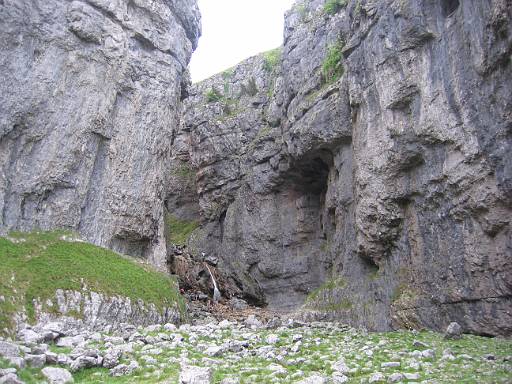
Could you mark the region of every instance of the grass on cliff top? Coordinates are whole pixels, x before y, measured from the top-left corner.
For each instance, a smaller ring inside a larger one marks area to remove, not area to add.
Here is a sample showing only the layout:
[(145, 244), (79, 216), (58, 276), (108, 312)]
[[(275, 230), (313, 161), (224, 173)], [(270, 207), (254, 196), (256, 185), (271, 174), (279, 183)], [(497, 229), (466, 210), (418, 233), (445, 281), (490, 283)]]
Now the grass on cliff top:
[(11, 233), (8, 238), (0, 238), (0, 333), (5, 333), (4, 328), (12, 329), (12, 314), (25, 308), (30, 319), (33, 320), (34, 312), (33, 300), (37, 298), (42, 300), (53, 298), (57, 289), (81, 291), (85, 289), (107, 295), (128, 297), (134, 300), (140, 299), (147, 303), (154, 303), (158, 308), (169, 307), (178, 304), (180, 311), (184, 312), (184, 302), (179, 294), (175, 280), (142, 264), (108, 250), (84, 242), (68, 241), (73, 236), (67, 232), (58, 231), (54, 232)]

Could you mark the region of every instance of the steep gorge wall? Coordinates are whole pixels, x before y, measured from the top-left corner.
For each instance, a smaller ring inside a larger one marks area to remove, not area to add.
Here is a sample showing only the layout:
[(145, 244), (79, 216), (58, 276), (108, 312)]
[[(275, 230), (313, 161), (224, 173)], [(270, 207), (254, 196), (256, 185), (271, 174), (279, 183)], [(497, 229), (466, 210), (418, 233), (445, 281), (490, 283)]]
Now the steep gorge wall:
[[(510, 219), (512, 215), (512, 101), (511, 97), (512, 7), (506, 0), (352, 1), (333, 15), (325, 12), (323, 0), (299, 1), (287, 15), (282, 56), (276, 65), (269, 54), (251, 58), (238, 66), (192, 87), (186, 106), (185, 125), (175, 138), (182, 161), (196, 168), (196, 189), (186, 196), (205, 219), (188, 244), (197, 255), (203, 252), (219, 258), (219, 266), (228, 272), (249, 299), (276, 308), (296, 308), (303, 304), (317, 315), (337, 318), (378, 330), (400, 327), (426, 327), (440, 329), (455, 319), (468, 331), (483, 334), (510, 334), (512, 330), (512, 240)], [(341, 52), (343, 75), (331, 82), (326, 59)]]
[(195, 0), (35, 0), (1, 0), (0, 7), (0, 225), (1, 231), (64, 228), (77, 230), (89, 241), (135, 256), (147, 258), (154, 264), (163, 268), (166, 258), (163, 211), (168, 188), (172, 135), (180, 120), (180, 102), (187, 77), (185, 73), (190, 56), (199, 36), (199, 12)]

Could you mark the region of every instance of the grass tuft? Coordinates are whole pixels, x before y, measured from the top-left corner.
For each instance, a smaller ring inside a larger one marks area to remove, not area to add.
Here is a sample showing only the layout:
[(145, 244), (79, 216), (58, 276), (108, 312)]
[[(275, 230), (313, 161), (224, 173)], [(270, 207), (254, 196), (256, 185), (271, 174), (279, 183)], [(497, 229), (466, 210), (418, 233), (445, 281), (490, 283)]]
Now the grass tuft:
[(281, 61), (282, 53), (282, 48), (280, 47), (263, 53), (264, 64), (263, 66), (266, 71), (270, 73), (274, 73), (276, 70)]
[(327, 0), (325, 4), (324, 5), (324, 11), (326, 14), (333, 15), (337, 13), (344, 7), (347, 5), (347, 0)]
[(223, 99), (223, 95), (214, 87), (213, 87), (206, 91), (205, 96), (207, 103), (213, 103), (221, 101)]
[(167, 214), (165, 218), (166, 224), (166, 228), (168, 232), (168, 239), (173, 243), (177, 245), (186, 245), (191, 234), (198, 226), (198, 223), (194, 221), (181, 220), (171, 214)]
[(322, 76), (325, 84), (330, 84), (335, 82), (344, 74), (344, 69), (342, 59), (342, 50), (344, 45), (342, 41), (339, 41), (329, 46), (327, 54), (322, 66)]

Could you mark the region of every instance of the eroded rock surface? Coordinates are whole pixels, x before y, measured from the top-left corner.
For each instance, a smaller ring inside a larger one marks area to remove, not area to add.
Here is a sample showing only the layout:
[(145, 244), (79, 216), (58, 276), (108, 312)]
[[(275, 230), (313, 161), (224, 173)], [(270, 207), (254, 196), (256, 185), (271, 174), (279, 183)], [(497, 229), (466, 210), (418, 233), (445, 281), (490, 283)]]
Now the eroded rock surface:
[(148, 258), (157, 266), (165, 267), (165, 251), (163, 210), (169, 169), (172, 132), (179, 123), (181, 97), (187, 63), (199, 36), (199, 14), (195, 0), (121, 0), (113, 2), (105, 0), (68, 1), (64, 0), (7, 0), (0, 2), (0, 226), (1, 231), (64, 228), (77, 230), (89, 241), (130, 255)]
[[(190, 250), (219, 258), (218, 268), (227, 271), (249, 300), (276, 308), (296, 308), (305, 302), (319, 317), (339, 318), (377, 330), (399, 327), (429, 327), (444, 330), (451, 321), (457, 321), (465, 331), (491, 335), (511, 333), (512, 242), (510, 218), (512, 214), (511, 97), (512, 9), (506, 0), (469, 1), (352, 1), (333, 15), (325, 13), (323, 0), (298, 2), (287, 15), (282, 55), (275, 66), (267, 53), (247, 60), (238, 66), (194, 86), (186, 103), (185, 125), (177, 137), (183, 161), (188, 161), (196, 169), (196, 191), (185, 196), (196, 198), (205, 221), (189, 240)], [(342, 68), (326, 66), (328, 57), (340, 55)]]

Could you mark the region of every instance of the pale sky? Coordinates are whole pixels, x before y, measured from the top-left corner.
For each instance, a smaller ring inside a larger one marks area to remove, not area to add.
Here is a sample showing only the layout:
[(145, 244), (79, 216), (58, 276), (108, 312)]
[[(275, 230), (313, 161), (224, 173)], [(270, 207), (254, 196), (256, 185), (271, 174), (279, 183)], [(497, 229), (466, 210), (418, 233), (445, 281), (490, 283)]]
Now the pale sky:
[(193, 83), (197, 82), (226, 69), (249, 57), (282, 45), (283, 40), (284, 12), (292, 7), (294, 0), (198, 0), (202, 16), (202, 36), (199, 41), (199, 45), (192, 57), (190, 68)]

